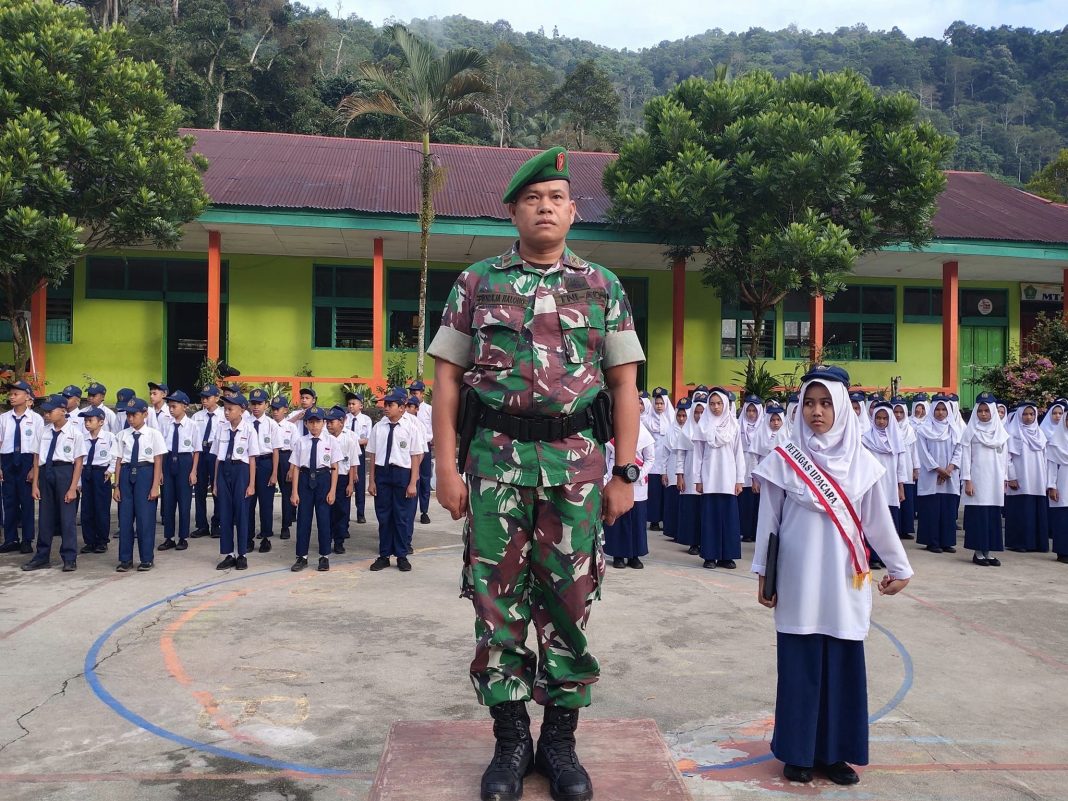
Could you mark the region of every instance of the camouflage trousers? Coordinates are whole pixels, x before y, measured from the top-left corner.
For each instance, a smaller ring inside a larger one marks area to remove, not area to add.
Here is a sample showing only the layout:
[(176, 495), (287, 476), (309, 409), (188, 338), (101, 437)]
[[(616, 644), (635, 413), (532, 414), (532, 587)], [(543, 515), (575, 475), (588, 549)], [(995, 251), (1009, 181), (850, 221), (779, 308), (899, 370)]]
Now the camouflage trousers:
[[(604, 560), (601, 544), (601, 486), (590, 482), (551, 487), (523, 487), (468, 475), (470, 507), (464, 531), (463, 595), (471, 599), (475, 610), (476, 652), (469, 671), (480, 702), (488, 706), (516, 699), (577, 709), (591, 704), (591, 687), (599, 675), (599, 664), (589, 652), (584, 629), (604, 575)], [(539, 648), (536, 656), (526, 643), (529, 623), (534, 623)]]

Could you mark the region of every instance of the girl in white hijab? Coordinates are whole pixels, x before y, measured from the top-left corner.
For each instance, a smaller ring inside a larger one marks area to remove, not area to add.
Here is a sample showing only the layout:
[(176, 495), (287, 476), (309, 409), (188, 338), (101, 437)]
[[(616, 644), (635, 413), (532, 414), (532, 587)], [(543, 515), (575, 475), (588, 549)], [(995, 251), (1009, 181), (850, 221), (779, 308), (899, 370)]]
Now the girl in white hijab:
[(992, 394), (984, 393), (977, 396), (971, 417), (962, 437), (962, 454), (961, 477), (964, 483), (964, 512), (965, 548), (973, 550), (972, 563), (981, 566), (1000, 566), (1000, 561), (990, 553), (1003, 551), (1002, 512), (1008, 461), (1008, 435), (996, 410), (996, 400)]
[(854, 392), (849, 395), (850, 404), (858, 420), (861, 434), (867, 431), (871, 426), (871, 422), (867, 410), (868, 401), (864, 392)]
[(693, 443), (685, 433), (685, 425), (688, 421), (691, 404), (690, 398), (681, 398), (676, 405), (675, 418), (668, 432), (666, 440), (666, 452), (662, 482), (664, 491), (663, 534), (674, 541), (678, 531), (679, 493), (677, 475), (683, 472), (686, 456), (693, 448)]
[[(885, 401), (878, 401), (872, 404), (872, 427), (862, 434), (862, 441), (865, 447), (883, 467), (885, 472), (882, 478), (883, 490), (896, 531), (900, 529), (900, 505), (904, 498), (904, 485), (910, 476), (906, 474), (905, 447), (899, 432), (891, 404)], [(882, 569), (884, 566), (877, 552), (873, 551), (870, 558), (871, 569)]]
[(1039, 426), (1049, 442), (1053, 432), (1060, 424), (1068, 406), (1068, 400), (1061, 398), (1057, 398), (1051, 403), (1041, 421)]
[(908, 403), (901, 397), (892, 399), (893, 413), (899, 434), (905, 447), (903, 457), (906, 467), (905, 472), (908, 478), (904, 485), (904, 498), (899, 508), (898, 530), (900, 539), (910, 540), (914, 539), (915, 530), (916, 500), (918, 469), (917, 438), (914, 427), (910, 424)]
[(757, 448), (761, 432), (765, 428), (764, 419), (764, 407), (762, 399), (755, 395), (747, 395), (743, 401), (738, 420), (740, 426), (741, 444), (745, 462), (745, 472), (741, 493), (738, 497), (739, 518), (741, 529), (741, 542), (755, 542), (758, 507), (758, 500), (752, 488), (752, 471), (760, 460)]
[(961, 446), (960, 437), (950, 420), (951, 402), (947, 395), (936, 394), (932, 400), (931, 412), (916, 429), (919, 464), (919, 477), (917, 483), (917, 507), (918, 517), (917, 542), (933, 553), (956, 553), (956, 522), (960, 499), (959, 471), (961, 463)]
[[(804, 377), (797, 426), (785, 448), (817, 467), (826, 483), (835, 482), (861, 522), (858, 530), (849, 513), (840, 527), (819, 499), (824, 495), (813, 488), (811, 473), (798, 466), (800, 462), (773, 450), (754, 471), (760, 482), (760, 521), (752, 569), (759, 577), (759, 602), (776, 610), (778, 680), (772, 753), (785, 764), (784, 776), (791, 781), (811, 781), (814, 766), (838, 784), (852, 784), (860, 781), (850, 764), (868, 764), (867, 694), (863, 642), (869, 630), (872, 599), (864, 541), (872, 543), (889, 567), (879, 586), (881, 594), (892, 595), (904, 588), (913, 573), (890, 516), (881, 480), (884, 469), (861, 444), (861, 431), (848, 397), (849, 376), (842, 368), (818, 366)], [(777, 531), (779, 544), (776, 593), (769, 601), (763, 598), (769, 539)]]
[(741, 558), (741, 530), (739, 518), (738, 496), (745, 478), (745, 456), (742, 448), (740, 427), (731, 407), (727, 390), (717, 387), (710, 391), (708, 408), (701, 420), (702, 435), (696, 449), (700, 458), (700, 539), (699, 550), (705, 569), (720, 567), (731, 569), (736, 567), (735, 559)]
[(1047, 439), (1046, 453), (1048, 474), (1049, 522), (1052, 547), (1058, 563), (1068, 564), (1068, 414), (1064, 414), (1060, 424), (1053, 429)]
[(704, 436), (700, 421), (707, 412), (707, 395), (701, 391), (693, 393), (690, 414), (683, 428), (683, 434), (694, 446), (676, 461), (676, 484), (679, 493), (678, 508), (678, 522), (675, 534), (676, 541), (689, 547), (687, 553), (694, 555), (699, 554), (700, 532), (700, 453), (701, 441)]
[(1007, 549), (1016, 552), (1049, 552), (1049, 540), (1046, 449), (1047, 440), (1037, 421), (1037, 405), (1030, 401), (1022, 401), (1006, 427), (1010, 436), (1008, 443), (1007, 489), (1005, 501), (1006, 518), (1005, 543)]
[(647, 504), (649, 528), (654, 531), (660, 531), (663, 518), (664, 502), (665, 470), (668, 454), (667, 441), (668, 433), (674, 424), (670, 396), (665, 388), (659, 386), (653, 390), (651, 402), (652, 411), (642, 422), (653, 438), (655, 456), (648, 482), (649, 494)]
[(929, 415), (929, 400), (926, 393), (918, 393), (913, 400), (911, 415), (909, 421), (914, 428), (918, 428), (926, 419)]

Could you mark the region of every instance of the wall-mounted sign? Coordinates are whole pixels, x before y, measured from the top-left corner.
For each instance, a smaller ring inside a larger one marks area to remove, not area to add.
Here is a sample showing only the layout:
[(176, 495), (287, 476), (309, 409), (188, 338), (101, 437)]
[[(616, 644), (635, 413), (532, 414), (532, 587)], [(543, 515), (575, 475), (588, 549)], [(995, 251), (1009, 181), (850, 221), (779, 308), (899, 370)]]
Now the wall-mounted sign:
[(1063, 303), (1063, 289), (1062, 285), (1052, 284), (1021, 283), (1021, 298), (1023, 302), (1048, 302)]
[(981, 298), (977, 305), (978, 310), (981, 315), (986, 316), (992, 312), (994, 307), (993, 302), (988, 298)]

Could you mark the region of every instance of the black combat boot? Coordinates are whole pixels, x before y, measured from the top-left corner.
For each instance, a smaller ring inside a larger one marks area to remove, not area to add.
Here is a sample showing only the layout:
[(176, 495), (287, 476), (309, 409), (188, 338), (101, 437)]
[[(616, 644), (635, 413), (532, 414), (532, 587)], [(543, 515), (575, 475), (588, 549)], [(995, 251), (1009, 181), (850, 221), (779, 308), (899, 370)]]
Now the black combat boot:
[(575, 732), (578, 722), (579, 710), (547, 705), (535, 757), (535, 767), (549, 779), (551, 796), (556, 801), (589, 801), (593, 796), (592, 784), (589, 775), (580, 763), (575, 750)]
[(493, 729), (496, 740), (494, 755), (481, 780), (481, 801), (518, 801), (522, 798), (523, 778), (533, 770), (534, 749), (530, 731), (530, 721), (525, 702), (510, 701), (490, 706), (490, 713), (494, 721)]

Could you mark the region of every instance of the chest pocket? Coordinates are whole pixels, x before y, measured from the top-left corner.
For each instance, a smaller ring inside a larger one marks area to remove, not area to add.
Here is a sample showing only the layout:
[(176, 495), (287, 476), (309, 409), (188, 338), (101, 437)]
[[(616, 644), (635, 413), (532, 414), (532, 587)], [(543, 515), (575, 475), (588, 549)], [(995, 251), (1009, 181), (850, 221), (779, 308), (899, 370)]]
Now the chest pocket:
[(558, 304), (558, 313), (564, 345), (568, 361), (573, 364), (588, 363), (599, 365), (603, 354), (605, 331), (605, 307), (598, 303), (581, 302), (566, 304)]
[(512, 368), (522, 332), (526, 308), (513, 305), (477, 306), (472, 315), (472, 344), (471, 361), (475, 366), (499, 370)]

